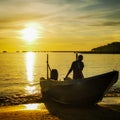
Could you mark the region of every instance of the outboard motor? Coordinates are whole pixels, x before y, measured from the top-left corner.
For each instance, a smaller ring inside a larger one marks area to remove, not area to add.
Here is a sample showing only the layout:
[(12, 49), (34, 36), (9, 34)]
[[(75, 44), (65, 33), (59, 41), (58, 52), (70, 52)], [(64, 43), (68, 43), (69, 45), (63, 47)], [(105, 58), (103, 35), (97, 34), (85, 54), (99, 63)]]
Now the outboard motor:
[(52, 69), (50, 74), (50, 78), (56, 80), (58, 79), (58, 73), (57, 69)]

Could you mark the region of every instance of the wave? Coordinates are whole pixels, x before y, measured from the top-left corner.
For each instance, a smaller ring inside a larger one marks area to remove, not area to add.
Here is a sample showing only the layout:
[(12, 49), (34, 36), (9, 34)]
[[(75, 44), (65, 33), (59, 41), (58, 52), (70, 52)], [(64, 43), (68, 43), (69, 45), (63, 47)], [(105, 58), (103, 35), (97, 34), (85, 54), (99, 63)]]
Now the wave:
[[(5, 96), (1, 96), (0, 99), (0, 106), (16, 105), (22, 104), (37, 103), (43, 102), (42, 101), (42, 95), (40, 93), (36, 93), (34, 94), (26, 95), (18, 94)], [(119, 87), (115, 88), (117, 87), (112, 87), (105, 95), (105, 97), (120, 97), (120, 88)]]

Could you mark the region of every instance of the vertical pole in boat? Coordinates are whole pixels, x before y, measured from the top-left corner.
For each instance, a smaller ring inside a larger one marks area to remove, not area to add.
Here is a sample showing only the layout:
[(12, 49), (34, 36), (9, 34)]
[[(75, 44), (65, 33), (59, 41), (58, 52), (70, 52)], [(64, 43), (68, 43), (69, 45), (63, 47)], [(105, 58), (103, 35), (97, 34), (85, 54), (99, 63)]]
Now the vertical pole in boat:
[(49, 62), (49, 58), (47, 53), (47, 63), (46, 61), (47, 65), (47, 80), (49, 77), (49, 70), (51, 73), (51, 69), (50, 66), (48, 62)]
[(47, 80), (49, 77), (49, 73), (48, 62), (48, 53), (47, 56), (47, 63), (46, 61), (47, 65)]
[(74, 52), (76, 53), (76, 61), (78, 58), (78, 52)]

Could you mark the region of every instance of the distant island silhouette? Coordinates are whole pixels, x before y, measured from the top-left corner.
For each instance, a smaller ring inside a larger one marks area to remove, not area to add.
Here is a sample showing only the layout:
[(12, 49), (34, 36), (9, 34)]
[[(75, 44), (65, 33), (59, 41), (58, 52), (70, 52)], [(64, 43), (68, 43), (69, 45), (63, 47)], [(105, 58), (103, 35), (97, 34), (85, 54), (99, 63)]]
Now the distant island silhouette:
[(103, 46), (97, 47), (92, 49), (91, 52), (96, 53), (120, 53), (120, 42), (113, 42), (111, 43)]
[[(86, 53), (91, 54), (120, 54), (120, 42), (113, 42), (111, 43), (110, 43), (106, 45), (101, 46), (94, 48), (89, 51), (73, 51), (75, 50), (67, 51), (44, 51), (46, 50), (40, 51), (21, 51), (22, 53), (31, 52), (69, 52), (80, 53), (84, 53), (88, 54)], [(2, 53), (6, 53), (9, 51), (4, 51), (6, 50), (2, 51)], [(20, 51), (16, 51), (16, 53), (20, 53)]]

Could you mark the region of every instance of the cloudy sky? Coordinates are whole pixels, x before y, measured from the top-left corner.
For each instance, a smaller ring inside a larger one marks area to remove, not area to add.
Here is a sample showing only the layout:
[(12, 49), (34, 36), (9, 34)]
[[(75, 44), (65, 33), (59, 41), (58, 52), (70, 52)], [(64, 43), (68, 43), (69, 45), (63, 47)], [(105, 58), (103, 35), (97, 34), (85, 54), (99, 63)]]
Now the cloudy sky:
[(7, 50), (7, 51), (26, 50), (69, 50), (90, 50), (95, 47), (107, 44), (113, 42), (120, 42), (120, 0), (0, 0), (0, 51)]

